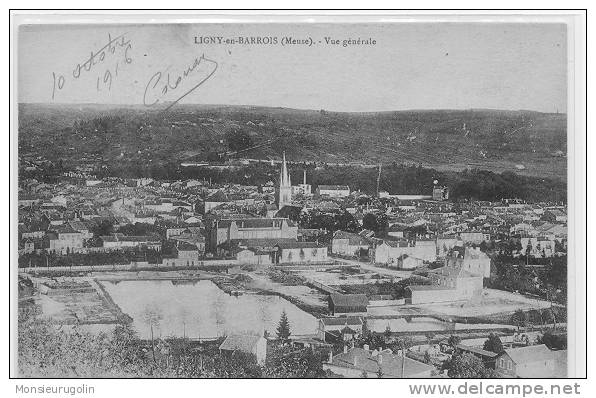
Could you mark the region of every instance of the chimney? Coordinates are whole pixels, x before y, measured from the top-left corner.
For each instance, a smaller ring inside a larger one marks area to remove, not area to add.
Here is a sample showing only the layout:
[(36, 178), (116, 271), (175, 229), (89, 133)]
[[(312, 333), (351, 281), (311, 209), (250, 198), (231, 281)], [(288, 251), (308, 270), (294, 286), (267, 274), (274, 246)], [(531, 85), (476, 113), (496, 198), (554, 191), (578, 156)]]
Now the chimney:
[(333, 351), (331, 350), (329, 351), (328, 362), (331, 363), (332, 363), (333, 359)]
[(347, 345), (344, 345), (344, 351), (343, 349), (344, 354), (347, 354), (348, 349)]
[(365, 351), (369, 351), (369, 347), (370, 348), (368, 344), (364, 344), (363, 348)]

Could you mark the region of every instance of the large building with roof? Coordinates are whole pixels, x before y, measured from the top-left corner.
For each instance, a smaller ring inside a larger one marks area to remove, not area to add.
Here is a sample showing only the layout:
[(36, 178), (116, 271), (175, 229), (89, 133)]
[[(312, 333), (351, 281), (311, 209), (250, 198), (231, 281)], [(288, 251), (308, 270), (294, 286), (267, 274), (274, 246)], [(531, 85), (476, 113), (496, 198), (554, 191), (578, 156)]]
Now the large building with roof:
[(429, 303), (468, 300), (481, 294), (483, 287), (483, 279), (490, 276), (490, 259), (486, 255), (477, 249), (467, 248), (455, 248), (452, 252), (450, 256), (445, 259), (445, 266), (440, 268), (434, 269), (428, 273), (428, 277), (432, 285), (413, 286), (406, 287), (406, 302), (409, 304), (424, 304)]
[(369, 301), (365, 294), (344, 294), (334, 293), (329, 295), (329, 311), (334, 316), (341, 316), (345, 315), (356, 316), (363, 316), (367, 314), (367, 309)]
[(276, 245), (276, 263), (281, 264), (287, 264), (298, 263), (302, 264), (307, 263), (323, 263), (328, 261), (327, 252), (327, 246), (312, 242), (286, 241), (280, 242)]
[(497, 358), (495, 368), (496, 372), (503, 377), (536, 378), (566, 377), (566, 350), (558, 351), (552, 351), (545, 344), (508, 349)]
[(344, 231), (336, 231), (333, 236), (332, 243), (332, 253), (347, 256), (353, 256), (358, 257), (363, 252), (368, 252), (371, 242), (369, 239), (358, 234)]
[(286, 218), (224, 218), (220, 219), (216, 218), (211, 220), (206, 224), (207, 240), (207, 247), (210, 252), (216, 253), (220, 245), (230, 243), (235, 240), (266, 239), (288, 239), (297, 240), (298, 226), (292, 221)]
[(317, 331), (317, 338), (326, 342), (331, 337), (332, 340), (338, 341), (341, 337), (343, 331), (347, 328), (353, 331), (357, 334), (361, 334), (364, 323), (363, 317), (357, 316), (347, 316), (338, 318), (332, 317), (325, 317), (319, 319)]

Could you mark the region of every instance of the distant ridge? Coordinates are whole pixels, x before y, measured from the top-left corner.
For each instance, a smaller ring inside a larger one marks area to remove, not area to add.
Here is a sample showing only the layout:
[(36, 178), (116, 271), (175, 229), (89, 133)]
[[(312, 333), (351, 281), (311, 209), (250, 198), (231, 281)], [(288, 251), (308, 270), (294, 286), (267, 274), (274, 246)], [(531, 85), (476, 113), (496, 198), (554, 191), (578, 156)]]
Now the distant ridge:
[[(512, 172), (533, 176), (566, 179), (567, 114), (517, 110), (471, 109), (467, 110), (409, 110), (374, 112), (337, 112), (271, 107), (223, 105), (177, 105), (164, 114), (140, 105), (68, 104), (19, 104), (20, 152), (41, 153), (44, 157), (69, 159), (78, 156), (89, 158), (91, 153), (111, 162), (129, 161), (134, 162), (174, 162), (204, 161), (215, 153), (227, 153), (233, 156), (252, 159), (278, 159), (284, 150), (289, 162), (324, 162), (334, 164), (355, 164), (402, 163), (453, 171), (476, 168), (500, 172)], [(243, 130), (250, 136), (251, 146), (238, 152), (228, 149), (226, 132)], [(91, 125), (100, 118), (96, 129), (74, 129), (75, 124)]]

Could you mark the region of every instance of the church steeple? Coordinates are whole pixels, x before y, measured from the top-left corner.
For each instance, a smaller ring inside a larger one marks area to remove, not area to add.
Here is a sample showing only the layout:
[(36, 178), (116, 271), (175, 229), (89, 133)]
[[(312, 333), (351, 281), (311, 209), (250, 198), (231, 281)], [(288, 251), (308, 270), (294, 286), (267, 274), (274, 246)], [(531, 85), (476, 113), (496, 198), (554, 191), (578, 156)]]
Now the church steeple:
[(285, 150), (283, 153), (283, 157), (282, 166), (280, 174), (280, 186), (283, 187), (290, 187), (291, 189), (291, 185), (290, 176), (287, 169), (287, 165), (285, 155)]
[(280, 171), (280, 175), (278, 193), (276, 198), (279, 210), (285, 205), (289, 205), (292, 203), (292, 199), (291, 195), (292, 191), (291, 182), (290, 176), (288, 172), (285, 154), (285, 152), (283, 152), (282, 166)]

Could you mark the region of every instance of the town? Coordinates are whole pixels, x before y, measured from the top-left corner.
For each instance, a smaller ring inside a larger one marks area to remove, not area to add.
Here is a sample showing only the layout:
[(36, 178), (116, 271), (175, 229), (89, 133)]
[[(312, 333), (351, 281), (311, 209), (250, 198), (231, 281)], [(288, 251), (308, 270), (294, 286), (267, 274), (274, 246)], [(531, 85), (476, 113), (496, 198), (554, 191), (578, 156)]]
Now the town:
[[(378, 185), (384, 169), (379, 164), (376, 192), (364, 192), (349, 184), (325, 185), (312, 183), (309, 168), (282, 152), (270, 164), (277, 172), (267, 183), (252, 185), (197, 179), (128, 178), (98, 175), (83, 167), (59, 173), (52, 184), (30, 177), (20, 179), (18, 203), (19, 349), (21, 371), (30, 375), (62, 376), (129, 375), (200, 377), (498, 377), (547, 378), (566, 377), (567, 265), (567, 208), (565, 202), (532, 202), (514, 197), (490, 201), (453, 199), (448, 183), (431, 178), (418, 193), (387, 192)], [(42, 359), (36, 351), (46, 344), (57, 344), (74, 351), (84, 336), (95, 336), (79, 355), (89, 359), (74, 374), (70, 365), (53, 371), (48, 363), (60, 363), (59, 353)], [(22, 159), (20, 170), (39, 169), (45, 165)], [(118, 357), (108, 360), (98, 353), (107, 350)], [(207, 162), (192, 167), (213, 167)]]

